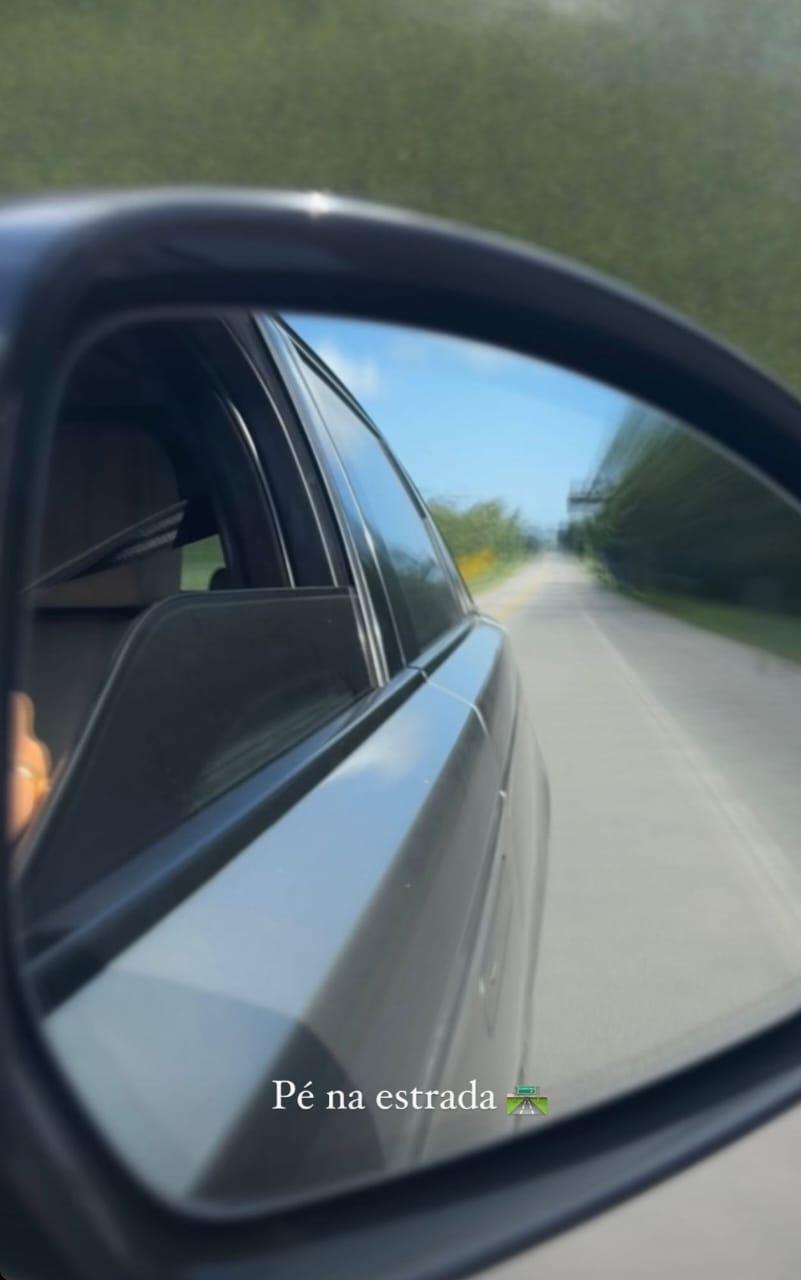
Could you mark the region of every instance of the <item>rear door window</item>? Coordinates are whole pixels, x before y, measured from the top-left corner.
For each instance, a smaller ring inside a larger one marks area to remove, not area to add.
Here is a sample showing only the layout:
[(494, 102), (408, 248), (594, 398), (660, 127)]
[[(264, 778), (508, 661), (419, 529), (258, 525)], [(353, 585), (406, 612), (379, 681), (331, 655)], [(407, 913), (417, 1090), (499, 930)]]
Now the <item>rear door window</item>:
[(188, 591), (201, 591), (224, 585), (226, 581), (226, 560), (223, 545), (217, 533), (184, 546), (182, 550), (180, 589)]
[(316, 403), (330, 433), (372, 537), (383, 577), (394, 610), (407, 662), (413, 660), (420, 652), (463, 619), (464, 613), (452, 580), (445, 568), (428, 525), (427, 513), (405, 482), (381, 438), (311, 362), (302, 357), (303, 370)]
[[(359, 632), (354, 595), (348, 585), (291, 586), (273, 548), (268, 502), (269, 477), (255, 471), (253, 459), (214, 389), (201, 396), (205, 366), (190, 360), (191, 401), (173, 363), (167, 375), (156, 357), (163, 344), (120, 335), (105, 340), (75, 371), (55, 427), (38, 563), (26, 590), (29, 641), (20, 692), (50, 763), (47, 799), (20, 838), (17, 853), (27, 880), (26, 902), (42, 918), (104, 879), (349, 708), (371, 685)], [(95, 389), (105, 371), (104, 401), (86, 399), (83, 388)]]

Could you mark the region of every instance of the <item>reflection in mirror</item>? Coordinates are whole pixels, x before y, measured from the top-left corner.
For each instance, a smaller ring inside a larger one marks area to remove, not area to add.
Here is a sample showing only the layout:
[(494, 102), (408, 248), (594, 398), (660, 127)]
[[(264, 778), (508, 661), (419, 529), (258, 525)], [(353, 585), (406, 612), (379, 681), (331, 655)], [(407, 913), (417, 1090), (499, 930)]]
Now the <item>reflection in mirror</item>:
[(83, 1106), (120, 1156), (169, 1199), (239, 1208), (397, 1171), (523, 1132), (688, 1062), (794, 1009), (801, 993), (801, 794), (797, 785), (801, 716), (801, 544), (798, 512), (755, 476), (665, 415), (560, 368), (445, 336), (322, 316), (143, 322), (105, 337), (71, 371), (53, 431), (40, 542), (22, 605), (26, 657), (13, 701), (11, 816), (20, 956), (40, 1027)]

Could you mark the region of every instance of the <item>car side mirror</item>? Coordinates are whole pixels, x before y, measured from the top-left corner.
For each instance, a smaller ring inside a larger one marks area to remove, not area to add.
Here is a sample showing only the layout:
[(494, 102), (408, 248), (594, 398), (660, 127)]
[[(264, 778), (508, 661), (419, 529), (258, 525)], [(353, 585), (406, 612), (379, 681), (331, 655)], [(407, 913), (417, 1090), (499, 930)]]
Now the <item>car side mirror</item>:
[[(796, 563), (730, 558), (691, 556), (676, 538), (658, 554), (640, 535), (656, 508), (699, 520), (720, 501), (747, 506), (771, 548), (792, 545), (801, 492), (801, 404), (761, 370), (675, 314), (577, 265), (495, 236), (326, 195), (181, 190), (22, 202), (0, 212), (0, 555), (0, 692), (5, 860), (0, 998), (0, 1200), (12, 1220), (1, 1260), (13, 1273), (148, 1277), (393, 1274), (460, 1274), (559, 1231), (693, 1162), (801, 1097), (796, 996), (698, 1056), (626, 1082), (562, 1116), (518, 1044), (535, 938), (517, 926), (525, 912), (539, 926), (544, 885), (531, 860), (512, 856), (517, 823), (547, 845), (548, 790), (505, 633), (515, 594), (485, 600), (499, 563), (548, 562), (557, 602), (581, 583), (597, 600), (654, 609), (738, 645), (763, 626), (754, 665), (796, 659)], [(591, 467), (562, 485), (563, 520), (541, 525), (485, 495), (467, 508), (431, 485), (423, 497), (353, 393), (378, 392), (372, 357), (356, 330), (367, 323), (394, 350), (407, 389), (421, 384), (419, 334), (430, 340), (430, 369), (449, 371), (464, 413), (472, 369), (504, 368), (504, 406), (521, 394), (520, 367), (537, 362), (540, 392), (556, 377), (564, 415), (553, 419), (553, 439), (602, 401), (611, 429)], [(40, 682), (76, 698), (86, 654), (103, 650), (103, 667), (58, 751), (45, 703), (25, 693), (25, 664), (37, 642)], [(703, 771), (583, 606), (584, 621), (622, 684), (694, 775)], [(405, 1128), (413, 1079), (394, 1079), (404, 1045), (453, 1114)], [(330, 1123), (303, 1118), (315, 1068), (336, 1112)], [(237, 427), (237, 448), (212, 452), (211, 434), (223, 419)], [(368, 1116), (346, 1114), (368, 1079), (375, 1104)], [(331, 339), (331, 321), (356, 326), (346, 353)], [(69, 632), (70, 669), (57, 666), (50, 643)], [(224, 914), (211, 915), (197, 892), (214, 883)], [(173, 573), (169, 591), (156, 581), (151, 552)], [(134, 369), (138, 395), (122, 404), (118, 387)], [(790, 667), (766, 714), (799, 679)], [(746, 844), (753, 833), (738, 808), (733, 821)], [(793, 744), (782, 740), (773, 762), (785, 765)], [(778, 894), (795, 903), (794, 872)], [(225, 877), (248, 860), (258, 875)], [(265, 465), (260, 430), (274, 427)], [(81, 493), (69, 510), (52, 497)], [(173, 418), (173, 387), (187, 394)], [(159, 1003), (167, 981), (177, 1003)]]

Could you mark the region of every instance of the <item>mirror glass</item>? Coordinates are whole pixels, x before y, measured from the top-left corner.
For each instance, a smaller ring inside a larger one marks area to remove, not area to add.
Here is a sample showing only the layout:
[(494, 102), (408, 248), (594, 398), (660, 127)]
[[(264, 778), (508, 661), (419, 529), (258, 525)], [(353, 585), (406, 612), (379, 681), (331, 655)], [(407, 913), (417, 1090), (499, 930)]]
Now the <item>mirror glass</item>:
[(566, 370), (444, 335), (330, 317), (229, 315), (131, 323), (100, 339), (70, 370), (52, 433), (40, 538), (20, 606), (25, 656), (12, 700), (14, 731), (10, 821), (19, 952), (30, 1000), (50, 1049), (104, 1137), (147, 1184), (169, 1199), (236, 1209), (379, 1177), (525, 1132), (678, 1067), (779, 1018), (801, 997), (801, 529), (798, 512), (774, 490), (681, 422)]

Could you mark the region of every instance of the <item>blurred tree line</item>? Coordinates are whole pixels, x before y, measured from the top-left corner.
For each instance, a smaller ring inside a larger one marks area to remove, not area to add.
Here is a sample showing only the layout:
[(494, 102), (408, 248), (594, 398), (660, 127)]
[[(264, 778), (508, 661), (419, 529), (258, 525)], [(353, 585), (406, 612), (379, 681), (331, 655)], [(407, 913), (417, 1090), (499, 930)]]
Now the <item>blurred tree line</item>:
[(593, 557), (621, 585), (639, 591), (667, 592), (776, 612), (801, 612), (801, 516), (766, 486), (717, 452), (653, 411), (639, 408), (632, 410), (614, 436), (599, 467), (582, 496), (590, 515), (573, 519), (560, 536), (565, 547)]
[(797, 247), (801, 168), (797, 162), (801, 132), (801, 4), (796, 0), (352, 0), (4, 0), (0, 9), (0, 182), (7, 193), (62, 187), (220, 182), (330, 189), (415, 207), (519, 235), (607, 270), (692, 314), (801, 387), (801, 257)]
[(536, 551), (539, 545), (537, 535), (522, 519), (518, 511), (510, 511), (502, 501), (496, 499), (463, 507), (444, 499), (433, 499), (428, 502), (429, 510), (442, 536), (468, 582), (474, 582), (498, 567), (520, 560)]

